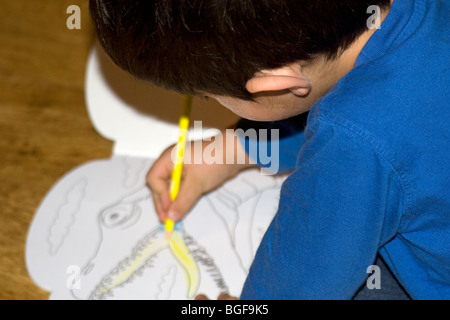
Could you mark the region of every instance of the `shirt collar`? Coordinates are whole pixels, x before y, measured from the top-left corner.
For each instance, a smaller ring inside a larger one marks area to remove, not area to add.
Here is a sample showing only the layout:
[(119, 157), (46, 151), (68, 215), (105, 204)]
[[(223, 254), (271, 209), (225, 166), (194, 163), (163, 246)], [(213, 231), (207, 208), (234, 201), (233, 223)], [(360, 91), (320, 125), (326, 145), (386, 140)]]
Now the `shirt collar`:
[(360, 53), (355, 63), (355, 67), (377, 58), (383, 55), (390, 50), (397, 46), (412, 34), (416, 29), (424, 17), (426, 4), (426, 0), (395, 0), (393, 3), (389, 13), (380, 27), (371, 37)]

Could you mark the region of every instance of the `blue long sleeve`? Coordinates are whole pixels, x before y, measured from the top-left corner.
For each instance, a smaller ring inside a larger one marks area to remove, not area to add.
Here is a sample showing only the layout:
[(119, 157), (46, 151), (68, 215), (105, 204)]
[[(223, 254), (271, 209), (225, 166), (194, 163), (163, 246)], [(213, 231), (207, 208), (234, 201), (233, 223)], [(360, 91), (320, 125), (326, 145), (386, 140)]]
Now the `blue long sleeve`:
[[(354, 68), (311, 108), (304, 134), (305, 140), (292, 173), (282, 187), (278, 212), (270, 226), (258, 250), (240, 298), (289, 299), (350, 299), (367, 276), (366, 271), (379, 253), (402, 286), (413, 299), (450, 299), (450, 92), (448, 88), (450, 81), (450, 6), (447, 0), (403, 0), (395, 1), (380, 29), (373, 34), (359, 55)], [(292, 143), (292, 150), (298, 149), (298, 144)], [(282, 147), (289, 151), (289, 143)]]
[(334, 125), (322, 119), (315, 122), (308, 132), (312, 139), (308, 140), (300, 155), (302, 160), (294, 173), (287, 179), (282, 188), (279, 211), (270, 226), (260, 246), (241, 295), (241, 299), (346, 299), (351, 298), (367, 277), (366, 270), (373, 263), (379, 247), (390, 240), (395, 235), (403, 207), (402, 186), (393, 167), (369, 142), (347, 128)]

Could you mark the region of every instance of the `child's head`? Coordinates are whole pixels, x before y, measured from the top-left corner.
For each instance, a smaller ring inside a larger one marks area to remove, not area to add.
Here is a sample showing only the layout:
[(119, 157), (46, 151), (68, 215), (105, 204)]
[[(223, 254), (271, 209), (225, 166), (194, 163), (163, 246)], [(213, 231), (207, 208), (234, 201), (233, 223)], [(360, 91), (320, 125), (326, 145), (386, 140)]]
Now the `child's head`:
[[(341, 1), (313, 0), (137, 0), (130, 1), (101, 0), (90, 0), (91, 13), (101, 43), (114, 62), (136, 77), (167, 89), (187, 94), (205, 94), (221, 97), (230, 97), (252, 102), (258, 89), (253, 90), (248, 85), (248, 81), (263, 70), (276, 70), (300, 61), (310, 61), (318, 57), (329, 62), (347, 48), (367, 29), (366, 22), (368, 18), (367, 8), (374, 4), (384, 8), (389, 6), (391, 0), (345, 0)], [(308, 94), (307, 79), (302, 79), (306, 87), (299, 83), (297, 92), (299, 96)]]

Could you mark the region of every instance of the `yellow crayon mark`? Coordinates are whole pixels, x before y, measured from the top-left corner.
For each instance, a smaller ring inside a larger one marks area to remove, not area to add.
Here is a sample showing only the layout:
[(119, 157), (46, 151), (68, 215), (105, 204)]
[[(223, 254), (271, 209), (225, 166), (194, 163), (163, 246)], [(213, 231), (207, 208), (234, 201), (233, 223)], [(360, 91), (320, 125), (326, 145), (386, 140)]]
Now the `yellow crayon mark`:
[(179, 231), (174, 231), (168, 244), (163, 238), (165, 236), (161, 233), (157, 237), (150, 240), (135, 254), (133, 258), (121, 264), (122, 271), (101, 287), (96, 289), (94, 293), (94, 297), (101, 297), (129, 280), (145, 263), (149, 259), (168, 246), (171, 252), (177, 261), (181, 265), (187, 284), (187, 295), (189, 299), (193, 298), (197, 292), (200, 284), (200, 270), (195, 260), (192, 256), (188, 248), (185, 244), (182, 236)]
[(191, 299), (194, 297), (197, 292), (200, 282), (200, 274), (198, 266), (196, 262), (193, 258), (189, 250), (185, 244), (182, 237), (178, 231), (174, 231), (170, 239), (169, 246), (173, 254), (182, 267), (185, 275), (188, 287), (188, 298)]
[(136, 254), (134, 260), (130, 261), (123, 271), (113, 278), (111, 282), (107, 285), (96, 290), (94, 296), (101, 296), (105, 294), (119, 286), (123, 283), (129, 280), (133, 275), (147, 260), (166, 247), (165, 241), (157, 241), (160, 239), (153, 239), (153, 241), (151, 240), (140, 250)]

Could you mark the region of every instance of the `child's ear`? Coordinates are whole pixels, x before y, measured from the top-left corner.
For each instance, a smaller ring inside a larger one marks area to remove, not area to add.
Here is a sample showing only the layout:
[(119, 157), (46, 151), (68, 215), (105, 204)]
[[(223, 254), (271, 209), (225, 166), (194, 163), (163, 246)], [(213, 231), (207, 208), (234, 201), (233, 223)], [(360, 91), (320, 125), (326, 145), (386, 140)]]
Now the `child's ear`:
[(258, 73), (246, 83), (246, 89), (251, 93), (255, 93), (273, 91), (289, 90), (294, 94), (298, 96), (306, 96), (311, 91), (311, 83), (308, 77), (305, 76), (302, 72), (299, 64), (293, 64), (278, 69), (264, 70)]

